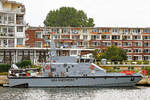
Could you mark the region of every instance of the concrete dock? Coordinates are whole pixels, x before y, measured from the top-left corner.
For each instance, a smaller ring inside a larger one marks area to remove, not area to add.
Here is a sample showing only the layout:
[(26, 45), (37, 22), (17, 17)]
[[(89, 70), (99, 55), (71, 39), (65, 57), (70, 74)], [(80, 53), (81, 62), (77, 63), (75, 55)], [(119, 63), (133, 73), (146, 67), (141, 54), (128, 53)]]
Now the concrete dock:
[(3, 84), (7, 84), (8, 82), (7, 76), (0, 76), (0, 83), (1, 87)]

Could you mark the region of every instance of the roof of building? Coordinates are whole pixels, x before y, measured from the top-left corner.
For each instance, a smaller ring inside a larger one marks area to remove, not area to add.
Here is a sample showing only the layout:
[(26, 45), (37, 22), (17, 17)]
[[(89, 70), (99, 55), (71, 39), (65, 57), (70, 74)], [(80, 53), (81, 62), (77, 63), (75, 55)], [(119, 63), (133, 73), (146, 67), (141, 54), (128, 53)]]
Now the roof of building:
[(0, 1), (5, 2), (18, 4), (24, 6), (23, 4), (15, 1), (5, 0), (0, 0)]

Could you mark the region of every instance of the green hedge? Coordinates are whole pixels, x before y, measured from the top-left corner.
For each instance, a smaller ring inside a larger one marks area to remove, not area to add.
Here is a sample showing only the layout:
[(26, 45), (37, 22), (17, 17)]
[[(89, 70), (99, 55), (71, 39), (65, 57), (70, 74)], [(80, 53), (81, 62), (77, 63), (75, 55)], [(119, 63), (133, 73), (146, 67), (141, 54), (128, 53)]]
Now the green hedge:
[(17, 66), (21, 68), (25, 68), (30, 65), (31, 65), (31, 61), (29, 60), (24, 60), (15, 64), (17, 65)]
[(0, 72), (0, 75), (8, 75), (8, 72)]
[(0, 64), (0, 72), (8, 72), (9, 68), (10, 70), (11, 65), (9, 64)]
[(143, 64), (149, 64), (149, 61), (144, 61)]

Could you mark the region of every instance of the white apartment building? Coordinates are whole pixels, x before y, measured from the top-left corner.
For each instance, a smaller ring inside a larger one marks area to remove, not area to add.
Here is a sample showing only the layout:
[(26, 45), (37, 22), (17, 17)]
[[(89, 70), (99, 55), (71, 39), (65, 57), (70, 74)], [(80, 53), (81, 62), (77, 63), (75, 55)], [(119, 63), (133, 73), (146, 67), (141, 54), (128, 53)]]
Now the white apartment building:
[(5, 0), (0, 0), (0, 48), (9, 48), (24, 47), (25, 45), (25, 25), (24, 18), (25, 12), (25, 8), (23, 4), (13, 1)]

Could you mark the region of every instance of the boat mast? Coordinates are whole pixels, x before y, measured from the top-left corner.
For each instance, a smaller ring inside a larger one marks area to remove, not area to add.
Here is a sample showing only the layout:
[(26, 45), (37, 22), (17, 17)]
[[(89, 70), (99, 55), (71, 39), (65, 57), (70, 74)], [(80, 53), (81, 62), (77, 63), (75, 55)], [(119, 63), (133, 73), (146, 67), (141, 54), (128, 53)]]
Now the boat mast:
[(50, 45), (49, 54), (48, 52), (49, 56), (49, 60), (51, 66), (51, 62), (52, 64), (55, 59), (56, 55), (56, 49), (54, 41), (55, 37), (54, 35), (50, 33), (51, 34), (47, 34), (46, 27), (45, 25), (43, 32), (44, 31), (45, 36), (46, 35), (49, 35), (49, 37), (45, 39), (45, 43), (46, 41), (49, 47)]

